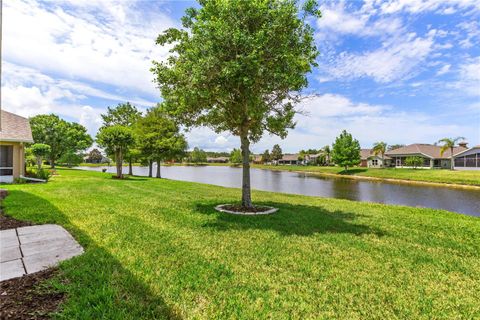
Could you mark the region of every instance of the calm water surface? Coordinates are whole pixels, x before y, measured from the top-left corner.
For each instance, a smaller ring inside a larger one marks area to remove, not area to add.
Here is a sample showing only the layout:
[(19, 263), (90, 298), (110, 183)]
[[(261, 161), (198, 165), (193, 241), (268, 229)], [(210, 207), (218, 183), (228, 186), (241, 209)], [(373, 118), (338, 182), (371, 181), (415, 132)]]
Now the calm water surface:
[[(437, 208), (480, 217), (480, 190), (473, 190), (444, 187), (425, 186), (340, 178), (323, 177), (301, 173), (255, 169), (251, 169), (251, 178), (252, 188), (259, 190), (344, 199), (419, 207)], [(237, 168), (225, 166), (161, 166), (162, 177), (170, 179), (197, 182), (229, 187), (241, 188), (241, 168)], [(133, 167), (133, 175), (148, 176), (148, 167)], [(105, 168), (109, 172), (115, 172), (115, 167), (80, 167), (81, 169), (99, 171)], [(124, 166), (124, 172), (128, 173), (128, 168)]]

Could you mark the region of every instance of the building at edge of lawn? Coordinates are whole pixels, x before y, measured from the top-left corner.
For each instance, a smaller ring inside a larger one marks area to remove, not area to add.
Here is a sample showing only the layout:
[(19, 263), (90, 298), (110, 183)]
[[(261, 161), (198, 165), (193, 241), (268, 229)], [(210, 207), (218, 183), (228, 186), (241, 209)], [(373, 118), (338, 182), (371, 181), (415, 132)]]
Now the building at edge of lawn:
[(454, 157), (454, 170), (480, 170), (480, 145), (477, 145), (461, 152), (454, 154), (453, 159)]
[(34, 143), (29, 121), (28, 119), (6, 111), (2, 110), (0, 112), (0, 182), (5, 183), (10, 183), (21, 176), (25, 174), (25, 143)]
[[(446, 150), (442, 155), (441, 152), (441, 146), (429, 144), (420, 144), (418, 143), (409, 145), (386, 152), (385, 154), (392, 159), (392, 166), (399, 168), (409, 168), (405, 162), (407, 157), (417, 156), (423, 158), (423, 164), (417, 168), (420, 168), (430, 169), (437, 168), (449, 169), (451, 167), (452, 155), (450, 148)], [(453, 154), (454, 156), (468, 149), (465, 142), (460, 144), (461, 145), (453, 147)]]

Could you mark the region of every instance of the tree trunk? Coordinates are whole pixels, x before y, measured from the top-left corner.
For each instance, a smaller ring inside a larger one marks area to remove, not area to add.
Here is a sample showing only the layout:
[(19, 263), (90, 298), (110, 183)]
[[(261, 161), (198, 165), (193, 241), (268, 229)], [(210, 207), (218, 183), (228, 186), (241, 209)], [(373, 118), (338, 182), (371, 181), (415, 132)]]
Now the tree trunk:
[(242, 188), (242, 206), (248, 208), (253, 207), (251, 199), (250, 175), (249, 146), (250, 143), (246, 135), (241, 137), (241, 141), (242, 161), (243, 165)]
[(41, 157), (37, 157), (37, 164), (39, 171), (41, 169), (42, 163), (42, 158)]
[(148, 177), (152, 177), (153, 165), (153, 160), (149, 159), (151, 160), (147, 160), (149, 161), (149, 170)]
[(55, 157), (52, 156), (50, 160), (51, 163), (50, 164), (52, 169), (56, 168), (55, 167)]
[(123, 178), (122, 165), (122, 152), (121, 150), (117, 150), (115, 156), (117, 176), (117, 178), (121, 179)]
[(132, 164), (132, 157), (130, 157), (129, 160), (129, 172), (128, 174), (132, 176), (133, 175)]
[(347, 173), (348, 169), (348, 166), (345, 166), (345, 170)]
[(161, 174), (160, 167), (161, 161), (159, 160), (156, 161), (157, 165), (156, 174), (156, 178), (161, 178)]
[(454, 166), (453, 151), (453, 147), (449, 148), (451, 149), (451, 170), (454, 170)]

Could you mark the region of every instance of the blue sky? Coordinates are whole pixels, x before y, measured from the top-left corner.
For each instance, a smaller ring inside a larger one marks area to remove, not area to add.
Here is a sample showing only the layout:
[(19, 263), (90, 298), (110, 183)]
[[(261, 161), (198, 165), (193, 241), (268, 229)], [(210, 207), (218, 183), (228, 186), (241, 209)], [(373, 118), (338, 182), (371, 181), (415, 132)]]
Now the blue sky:
[[(465, 136), (470, 145), (480, 144), (480, 2), (473, 0), (394, 0), (384, 1), (368, 0), (364, 1), (335, 1), (321, 2), (322, 18), (310, 21), (315, 30), (315, 38), (321, 54), (318, 58), (319, 65), (309, 77), (309, 86), (304, 91), (305, 99), (298, 107), (305, 114), (296, 116), (297, 126), (284, 140), (267, 135), (251, 149), (259, 153), (278, 142), (287, 153), (306, 148), (318, 148), (331, 143), (341, 130), (347, 129), (367, 148), (380, 139), (390, 144), (432, 143), (443, 137)], [(166, 59), (169, 50), (154, 45), (155, 37), (168, 27), (180, 27), (180, 19), (185, 9), (196, 4), (188, 1), (87, 1), (59, 0), (53, 1), (3, 0), (2, 108), (26, 116), (44, 113), (55, 113), (66, 119), (84, 124), (93, 136), (101, 123), (100, 114), (109, 107), (128, 100), (144, 111), (162, 99), (152, 82), (151, 61)], [(216, 134), (205, 128), (196, 128), (187, 133), (189, 145), (215, 151), (230, 150), (239, 145), (239, 139), (227, 133)]]

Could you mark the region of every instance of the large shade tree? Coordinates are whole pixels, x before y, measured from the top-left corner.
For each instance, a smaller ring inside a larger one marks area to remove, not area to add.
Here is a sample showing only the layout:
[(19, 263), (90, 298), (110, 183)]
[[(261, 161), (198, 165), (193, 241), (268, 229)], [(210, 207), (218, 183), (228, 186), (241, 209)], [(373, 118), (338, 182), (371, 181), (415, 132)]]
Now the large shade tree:
[(295, 104), (298, 100), (298, 92), (307, 85), (306, 74), (311, 71), (318, 53), (315, 43), (313, 30), (305, 21), (310, 14), (319, 18), (320, 12), (315, 1), (307, 0), (300, 10), (297, 1), (289, 0), (284, 1), (272, 0), (238, 1), (206, 0), (200, 2), (200, 8), (188, 8), (182, 20), (184, 29), (167, 29), (157, 39), (157, 44), (163, 46), (173, 44), (172, 55), (164, 62), (155, 62), (152, 69), (168, 110), (185, 126), (208, 126), (218, 133), (228, 131), (240, 138), (243, 164), (242, 207), (252, 207), (250, 181), (249, 147), (252, 142), (257, 142), (265, 132), (285, 138), (288, 129), (294, 127)]
[(144, 117), (139, 119), (135, 127), (135, 130), (139, 147), (142, 153), (157, 164), (156, 178), (161, 178), (161, 174), (160, 169), (162, 160), (170, 160), (184, 154), (187, 147), (187, 143), (184, 135), (180, 133), (178, 125), (171, 119), (159, 105), (157, 107), (150, 109)]
[(45, 144), (50, 146), (50, 151), (47, 157), (53, 169), (57, 160), (66, 154), (76, 154), (92, 146), (93, 140), (87, 132), (85, 127), (77, 123), (66, 121), (53, 114), (47, 115), (38, 115), (31, 118), (30, 121), (34, 142)]

